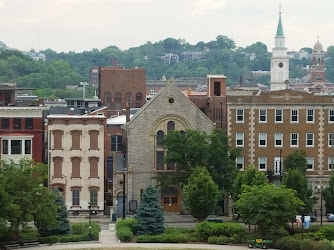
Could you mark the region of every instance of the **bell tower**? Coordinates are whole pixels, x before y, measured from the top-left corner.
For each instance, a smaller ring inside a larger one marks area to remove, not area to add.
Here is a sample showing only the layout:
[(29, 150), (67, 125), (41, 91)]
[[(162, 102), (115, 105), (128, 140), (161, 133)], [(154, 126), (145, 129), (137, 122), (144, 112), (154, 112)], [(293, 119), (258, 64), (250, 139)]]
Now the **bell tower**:
[(311, 82), (313, 83), (322, 82), (326, 82), (325, 73), (326, 68), (324, 63), (325, 53), (323, 50), (322, 44), (319, 41), (319, 37), (318, 40), (314, 46), (314, 47), (313, 51), (311, 55), (312, 57), (311, 76)]
[(285, 46), (285, 38), (282, 25), (281, 14), (281, 8), (280, 6), (279, 16), (279, 20), (276, 33), (275, 40), (275, 46), (273, 49), (271, 61), (271, 71), (270, 90), (272, 91), (286, 89), (286, 81), (289, 80), (289, 59), (287, 55), (287, 49)]

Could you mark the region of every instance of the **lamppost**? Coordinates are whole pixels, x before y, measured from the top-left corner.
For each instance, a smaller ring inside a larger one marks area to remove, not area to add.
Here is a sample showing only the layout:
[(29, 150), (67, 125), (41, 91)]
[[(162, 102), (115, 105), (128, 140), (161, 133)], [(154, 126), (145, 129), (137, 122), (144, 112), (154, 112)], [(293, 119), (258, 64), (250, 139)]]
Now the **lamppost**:
[(126, 202), (125, 199), (126, 201), (125, 190), (125, 184), (126, 174), (126, 170), (124, 167), (123, 172), (123, 205), (122, 203), (123, 207), (123, 211), (122, 218), (125, 219), (125, 209), (126, 211), (125, 207), (126, 208), (125, 204), (126, 206)]
[(92, 213), (91, 208), (92, 202), (88, 202), (89, 214), (89, 240), (91, 240), (91, 217)]
[(301, 207), (301, 213), (302, 227), (302, 240), (303, 240), (304, 226), (304, 212), (305, 208), (303, 207)]
[(323, 189), (324, 188), (327, 186), (322, 186), (318, 185), (317, 188), (318, 190), (318, 194), (320, 194), (320, 225), (322, 225), (323, 219), (323, 214), (322, 212), (323, 208), (322, 203), (323, 205), (322, 201), (323, 199), (322, 195)]

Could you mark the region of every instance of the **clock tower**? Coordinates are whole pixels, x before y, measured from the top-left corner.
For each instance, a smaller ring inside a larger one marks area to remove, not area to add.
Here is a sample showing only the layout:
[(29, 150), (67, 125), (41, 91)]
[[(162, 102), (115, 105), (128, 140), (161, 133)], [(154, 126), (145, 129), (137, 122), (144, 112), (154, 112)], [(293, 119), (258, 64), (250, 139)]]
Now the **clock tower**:
[(275, 39), (275, 46), (273, 49), (271, 61), (271, 71), (270, 90), (272, 91), (286, 89), (287, 87), (288, 82), (289, 78), (289, 59), (287, 55), (287, 49), (285, 46), (285, 39), (283, 31), (282, 23), (281, 18), (281, 10), (279, 13), (279, 20), (276, 34)]

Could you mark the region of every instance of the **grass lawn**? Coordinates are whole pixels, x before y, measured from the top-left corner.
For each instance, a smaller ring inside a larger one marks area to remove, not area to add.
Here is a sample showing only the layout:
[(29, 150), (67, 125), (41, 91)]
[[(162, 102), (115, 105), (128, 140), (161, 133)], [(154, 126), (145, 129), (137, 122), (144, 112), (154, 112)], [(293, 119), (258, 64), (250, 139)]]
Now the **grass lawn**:
[[(113, 248), (76, 248), (76, 250), (119, 250), (149, 250), (147, 249), (154, 250), (171, 250), (176, 248), (135, 248), (119, 247), (115, 247)], [(182, 249), (185, 250), (198, 250), (200, 249), (184, 248)], [(73, 250), (71, 249), (63, 249), (66, 250)]]

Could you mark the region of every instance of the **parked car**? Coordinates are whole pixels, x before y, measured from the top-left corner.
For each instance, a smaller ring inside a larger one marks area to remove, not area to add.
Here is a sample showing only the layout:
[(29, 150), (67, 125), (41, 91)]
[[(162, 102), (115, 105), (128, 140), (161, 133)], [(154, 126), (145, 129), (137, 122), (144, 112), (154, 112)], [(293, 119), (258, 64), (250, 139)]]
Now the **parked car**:
[(328, 221), (334, 221), (334, 214), (332, 213), (328, 213), (327, 216)]

